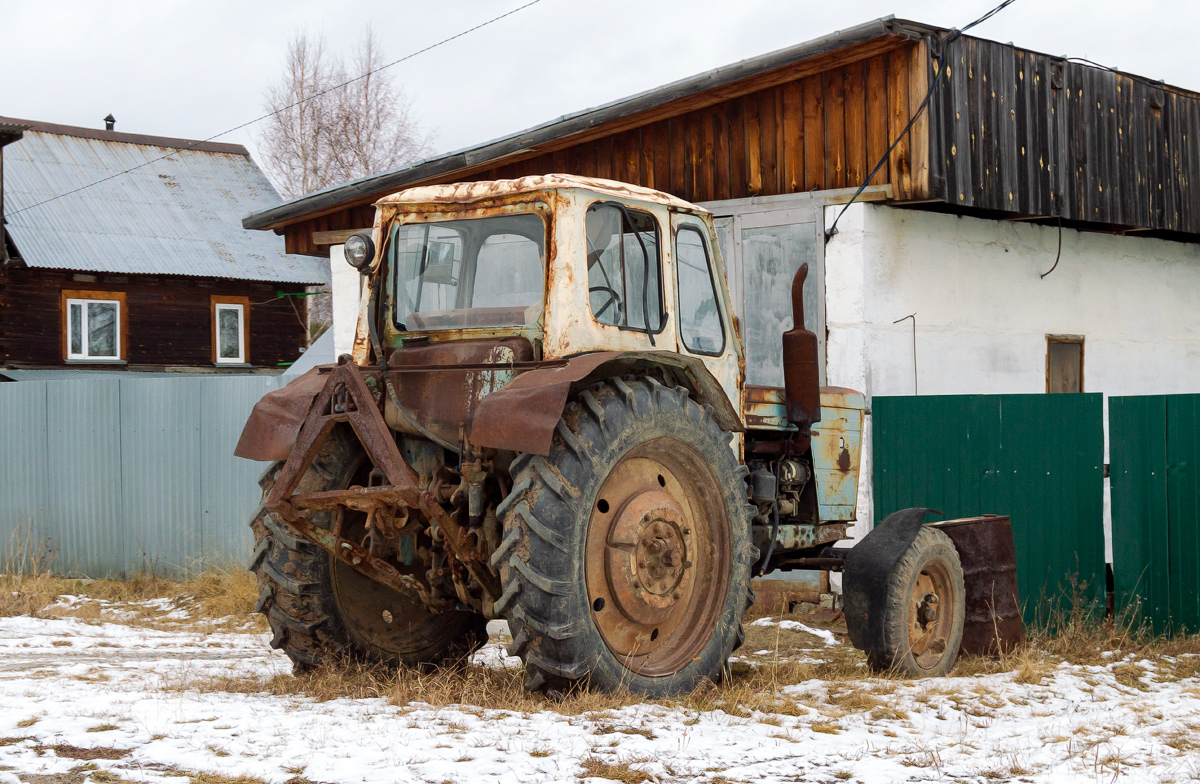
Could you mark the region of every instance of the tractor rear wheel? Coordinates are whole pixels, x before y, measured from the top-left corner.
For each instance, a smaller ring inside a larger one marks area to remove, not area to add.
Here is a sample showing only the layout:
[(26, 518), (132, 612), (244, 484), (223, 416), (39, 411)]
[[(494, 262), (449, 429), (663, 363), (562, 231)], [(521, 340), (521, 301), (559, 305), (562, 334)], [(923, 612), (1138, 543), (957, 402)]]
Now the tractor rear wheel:
[(743, 640), (742, 617), (753, 599), (750, 589), (751, 566), (758, 554), (751, 542), (745, 474), (729, 446), (730, 435), (681, 387), (670, 389), (653, 380), (628, 378), (603, 382), (579, 393), (568, 405), (547, 457), (525, 454), (512, 463), (513, 490), (500, 507), (505, 536), (491, 563), (500, 570), (504, 591), (495, 608), (508, 620), (514, 639), (509, 652), (524, 659), (530, 690), (566, 690), (580, 682), (604, 690), (622, 689), (657, 697), (689, 691), (704, 681), (722, 678), (729, 655)]
[[(260, 594), (254, 610), (266, 615), (272, 631), (271, 647), (285, 650), (297, 672), (346, 661), (362, 661), (391, 666), (431, 665), (466, 657), (487, 640), (484, 617), (465, 612), (435, 614), (349, 567), (306, 539), (297, 536), (261, 504), (250, 522), (257, 544), (249, 566), (257, 575)], [(366, 462), (356, 437), (336, 429), (326, 440), (295, 492), (313, 492), (343, 488), (359, 483)], [(269, 496), (282, 463), (275, 463), (264, 474), (261, 483), (264, 503)], [(343, 524), (349, 538), (363, 522), (348, 510)], [(315, 524), (328, 528), (332, 518), (328, 513), (314, 516)]]
[(885, 651), (868, 652), (868, 664), (876, 671), (895, 671), (919, 677), (947, 675), (954, 666), (962, 640), (965, 618), (965, 582), (960, 560), (954, 545), (945, 533), (927, 526), (922, 528), (912, 543), (893, 568), (888, 586), (883, 622)]

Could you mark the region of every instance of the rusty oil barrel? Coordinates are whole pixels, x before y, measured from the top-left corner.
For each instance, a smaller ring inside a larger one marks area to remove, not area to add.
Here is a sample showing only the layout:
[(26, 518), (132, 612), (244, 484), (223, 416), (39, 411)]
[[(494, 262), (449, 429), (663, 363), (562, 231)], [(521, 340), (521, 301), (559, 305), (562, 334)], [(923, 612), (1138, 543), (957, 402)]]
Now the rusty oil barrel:
[(965, 625), (960, 652), (973, 655), (988, 656), (1011, 650), (1023, 640), (1024, 634), (1017, 584), (1015, 550), (1010, 517), (984, 514), (984, 516), (943, 521), (931, 524), (950, 537), (958, 553), (963, 568), (966, 591)]

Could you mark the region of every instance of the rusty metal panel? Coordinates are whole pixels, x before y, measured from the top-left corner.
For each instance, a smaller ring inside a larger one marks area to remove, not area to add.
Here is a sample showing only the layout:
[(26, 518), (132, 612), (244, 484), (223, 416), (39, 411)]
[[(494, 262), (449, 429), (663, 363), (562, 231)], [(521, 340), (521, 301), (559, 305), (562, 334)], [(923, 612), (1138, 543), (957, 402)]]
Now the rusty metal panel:
[(857, 494), (862, 441), (863, 406), (862, 395), (858, 395), (858, 407), (830, 405), (835, 402), (854, 403), (841, 393), (828, 398), (822, 392), (822, 420), (812, 428), (812, 447), (814, 470), (817, 486), (818, 510), (821, 521), (850, 521), (856, 519)]
[(743, 412), (746, 428), (781, 430), (789, 429), (787, 418), (785, 392), (783, 388), (754, 385), (745, 385)]
[(940, 522), (933, 524), (948, 535), (959, 555), (964, 574), (966, 593), (965, 622), (960, 651), (973, 655), (981, 656), (1010, 651), (1024, 639), (1024, 631), (1017, 582), (1015, 549), (1010, 520), (1007, 516), (985, 516)]
[(899, 509), (921, 506), (939, 510), (949, 519), (992, 513), (1011, 516), (1016, 553), (1018, 584), (1027, 623), (1065, 606), (1077, 593), (1096, 602), (1100, 611), (1105, 584), (1103, 513), (1103, 443), (1102, 398), (1100, 394), (1066, 395), (994, 395), (873, 397), (874, 516), (878, 520)]

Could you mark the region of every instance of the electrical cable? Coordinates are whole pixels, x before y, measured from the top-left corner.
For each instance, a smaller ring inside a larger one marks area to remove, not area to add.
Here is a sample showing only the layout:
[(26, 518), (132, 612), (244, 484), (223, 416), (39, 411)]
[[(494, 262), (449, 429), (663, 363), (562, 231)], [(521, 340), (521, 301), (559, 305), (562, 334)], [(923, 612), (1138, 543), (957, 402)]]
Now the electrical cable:
[(845, 212), (858, 198), (887, 161), (893, 150), (908, 133), (930, 102), (944, 71), (944, 59), (947, 47), (969, 30), (986, 21), (1014, 2), (1016, 0), (1005, 0), (985, 14), (960, 29), (952, 29), (941, 42), (940, 52), (936, 58), (936, 73), (923, 99), (906, 124), (856, 191), (838, 213), (830, 227), (825, 233), (826, 244), (837, 232), (837, 223)]
[(1052, 267), (1047, 272), (1040, 274), (1040, 279), (1043, 279), (1055, 270), (1057, 267), (1061, 258), (1062, 240), (1062, 220), (1060, 216), (1057, 221), (1058, 227), (1058, 246), (1055, 261)]
[(530, 0), (524, 4), (505, 13), (478, 24), (461, 32), (432, 44), (372, 70), (295, 102), (202, 140), (198, 140), (190, 145), (71, 190), (16, 210), (8, 211), (9, 217), (82, 191), (174, 156), (181, 152), (187, 152), (201, 145), (297, 107), (331, 92), (335, 91), (446, 44), (492, 24), (541, 2), (541, 0)]

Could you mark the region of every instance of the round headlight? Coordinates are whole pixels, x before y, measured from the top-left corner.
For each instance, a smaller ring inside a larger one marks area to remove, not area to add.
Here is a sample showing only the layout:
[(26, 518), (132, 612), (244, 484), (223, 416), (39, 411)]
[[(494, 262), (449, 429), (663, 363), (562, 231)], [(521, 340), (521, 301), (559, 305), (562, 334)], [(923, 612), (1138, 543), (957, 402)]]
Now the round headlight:
[(346, 261), (353, 267), (362, 272), (372, 263), (375, 253), (374, 243), (370, 235), (366, 233), (356, 233), (348, 237), (345, 241), (343, 251)]

